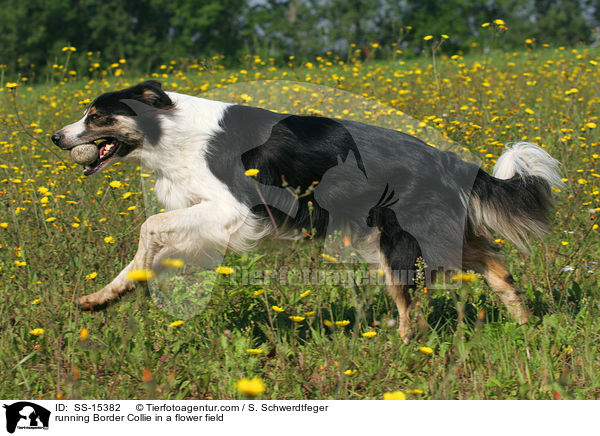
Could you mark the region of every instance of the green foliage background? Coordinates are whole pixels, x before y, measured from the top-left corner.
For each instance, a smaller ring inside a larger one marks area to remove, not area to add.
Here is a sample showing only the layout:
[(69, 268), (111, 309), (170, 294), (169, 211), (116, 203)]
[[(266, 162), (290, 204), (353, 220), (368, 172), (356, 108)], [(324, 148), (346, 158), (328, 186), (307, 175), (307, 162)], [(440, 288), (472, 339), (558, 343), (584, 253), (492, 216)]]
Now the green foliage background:
[(507, 49), (523, 46), (525, 38), (535, 38), (540, 44), (569, 45), (595, 42), (595, 30), (600, 22), (600, 5), (598, 0), (490, 0), (485, 2), (472, 0), (406, 0), (401, 2), (390, 0), (106, 0), (30, 0), (26, 1), (0, 0), (0, 63), (11, 74), (18, 72), (32, 77), (48, 70), (63, 46), (72, 45), (78, 49), (70, 66), (83, 68), (86, 52), (92, 52), (109, 62), (124, 58), (136, 69), (145, 72), (168, 60), (179, 58), (200, 58), (217, 54), (225, 55), (229, 62), (236, 63), (246, 52), (284, 61), (290, 56), (298, 58), (313, 57), (330, 51), (343, 55), (357, 49), (369, 56), (369, 44), (376, 42), (386, 49), (377, 51), (379, 56), (388, 56), (400, 48), (407, 55), (416, 55), (422, 50), (424, 35), (450, 34), (444, 49), (450, 52), (470, 50), (482, 30), (480, 24), (500, 17), (509, 26), (502, 45)]

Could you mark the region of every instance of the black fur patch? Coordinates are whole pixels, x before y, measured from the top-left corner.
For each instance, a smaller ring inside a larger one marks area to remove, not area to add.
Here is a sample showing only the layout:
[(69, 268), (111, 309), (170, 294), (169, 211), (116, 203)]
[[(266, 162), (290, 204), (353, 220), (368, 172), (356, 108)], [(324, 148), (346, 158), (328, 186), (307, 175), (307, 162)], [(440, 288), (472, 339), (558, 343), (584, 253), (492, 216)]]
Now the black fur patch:
[[(234, 106), (228, 108), (221, 123), (223, 130), (211, 139), (206, 156), (210, 171), (228, 186), (234, 196), (260, 216), (267, 217), (266, 208), (257, 192), (257, 184), (278, 223), (285, 221), (297, 229), (309, 229), (311, 224), (308, 202), (313, 202), (312, 224), (319, 237), (342, 228), (350, 228), (354, 234), (364, 235), (372, 231), (367, 224), (369, 213), (376, 204), (386, 186), (395, 191), (398, 202), (391, 206), (390, 212), (394, 214), (397, 226), (403, 232), (398, 241), (400, 251), (413, 244), (433, 268), (460, 268), (466, 212), (461, 196), (469, 193), (479, 167), (460, 160), (455, 154), (440, 151), (411, 136), (399, 132), (351, 121), (317, 117), (278, 114), (252, 107)], [(295, 201), (294, 196), (283, 188), (282, 179), (302, 195), (314, 182), (318, 182), (312, 194)], [(245, 177), (244, 171), (253, 167), (260, 171), (256, 178)], [(396, 241), (399, 232), (392, 231), (389, 237)], [(401, 239), (407, 235), (414, 239), (404, 244)]]

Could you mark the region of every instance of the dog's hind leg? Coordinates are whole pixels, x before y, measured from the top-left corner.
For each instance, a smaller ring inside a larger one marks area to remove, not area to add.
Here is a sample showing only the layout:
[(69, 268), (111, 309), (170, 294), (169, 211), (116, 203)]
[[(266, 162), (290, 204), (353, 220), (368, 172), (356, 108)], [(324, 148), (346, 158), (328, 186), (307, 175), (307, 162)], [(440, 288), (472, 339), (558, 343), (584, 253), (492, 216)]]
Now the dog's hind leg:
[(410, 315), (410, 309), (411, 299), (408, 287), (405, 285), (397, 282), (392, 271), (388, 269), (385, 271), (388, 278), (388, 289), (397, 307), (398, 313), (398, 331), (405, 344), (409, 344), (412, 335)]
[(467, 242), (463, 247), (463, 268), (474, 270), (484, 275), (487, 283), (505, 305), (513, 317), (521, 324), (527, 323), (529, 313), (522, 300), (518, 290), (514, 285), (514, 280), (509, 272), (499, 259), (497, 255), (491, 251), (488, 240), (482, 238), (469, 237)]
[(519, 293), (515, 286), (512, 276), (504, 266), (498, 259), (492, 257), (485, 260), (485, 268), (484, 272), (486, 280), (490, 287), (498, 296), (505, 305), (509, 311), (520, 324), (526, 323), (529, 317), (529, 313), (523, 302)]
[(135, 270), (151, 270), (159, 268), (161, 259), (176, 256), (210, 258), (209, 254), (223, 255), (221, 249), (227, 247), (230, 238), (240, 226), (240, 217), (236, 215), (224, 216), (223, 210), (211, 202), (206, 202), (188, 208), (175, 210), (155, 215), (148, 218), (141, 227), (138, 249), (133, 260), (119, 273), (117, 277), (100, 291), (79, 298), (79, 305), (84, 310), (93, 310), (104, 306), (135, 287), (136, 282), (128, 275)]

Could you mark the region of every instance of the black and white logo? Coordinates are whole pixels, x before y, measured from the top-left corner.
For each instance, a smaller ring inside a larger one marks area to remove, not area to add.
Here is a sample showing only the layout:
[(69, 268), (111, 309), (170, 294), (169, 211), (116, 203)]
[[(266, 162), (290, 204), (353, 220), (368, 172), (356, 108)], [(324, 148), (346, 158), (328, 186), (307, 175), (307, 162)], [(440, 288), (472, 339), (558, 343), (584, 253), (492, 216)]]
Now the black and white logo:
[(25, 429), (29, 430), (42, 429), (48, 429), (50, 416), (51, 412), (43, 407), (31, 402), (21, 401), (8, 405), (3, 405), (6, 413), (6, 428), (9, 433), (14, 433), (16, 429)]

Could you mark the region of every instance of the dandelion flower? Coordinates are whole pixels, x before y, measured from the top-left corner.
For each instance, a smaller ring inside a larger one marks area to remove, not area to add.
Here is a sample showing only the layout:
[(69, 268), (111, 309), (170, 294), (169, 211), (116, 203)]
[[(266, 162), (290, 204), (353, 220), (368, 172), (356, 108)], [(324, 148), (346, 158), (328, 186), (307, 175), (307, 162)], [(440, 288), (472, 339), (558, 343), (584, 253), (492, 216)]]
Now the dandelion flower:
[(97, 276), (97, 272), (93, 272), (85, 276), (87, 278), (85, 279), (91, 280), (95, 279)]
[(171, 268), (182, 268), (185, 264), (184, 260), (179, 259), (175, 259), (167, 258), (168, 259), (164, 259), (161, 261), (162, 265)]
[(244, 174), (247, 176), (251, 176), (249, 177), (256, 176), (259, 172), (259, 170), (257, 169), (247, 169)]
[(7, 82), (5, 85), (5, 87), (9, 89), (15, 88), (19, 85), (17, 83), (13, 82)]
[(419, 395), (423, 394), (424, 391), (419, 389), (413, 389), (411, 390), (407, 390), (407, 393), (413, 395)]
[(115, 241), (114, 237), (110, 236), (108, 236), (104, 238), (104, 242), (108, 244), (113, 244)]
[(324, 259), (331, 262), (337, 262), (337, 258), (324, 253), (322, 253), (321, 256)]
[(43, 299), (39, 298), (34, 300), (30, 303), (33, 305), (37, 305), (41, 303), (43, 301), (41, 300)]
[(401, 391), (397, 391), (393, 392), (388, 392), (384, 393), (383, 398), (385, 400), (406, 400), (406, 395)]
[(8, 224), (7, 222), (4, 222), (0, 223), (0, 228), (6, 229), (7, 227), (8, 229)]
[(260, 289), (258, 290), (257, 290), (253, 292), (253, 296), (255, 297), (259, 296), (265, 292), (265, 290), (264, 289)]
[(80, 339), (82, 340), (86, 340), (89, 334), (89, 330), (86, 328), (82, 328), (80, 331)]
[(294, 322), (300, 322), (304, 320), (306, 318), (302, 316), (289, 316), (289, 319), (293, 321)]
[(593, 122), (589, 122), (586, 124), (586, 128), (587, 127), (591, 129), (593, 129), (597, 127), (597, 125)]
[(44, 329), (40, 328), (36, 328), (32, 330), (31, 329), (30, 334), (37, 336), (42, 334), (46, 331)]
[(154, 274), (152, 270), (144, 269), (140, 269), (136, 270), (133, 270), (127, 273), (127, 278), (128, 278), (132, 280), (142, 282), (151, 280), (154, 276)]
[(372, 338), (376, 336), (377, 334), (377, 332), (373, 331), (370, 331), (362, 333), (362, 336), (366, 338)]
[(249, 354), (254, 355), (262, 354), (263, 352), (263, 350), (261, 349), (248, 349), (245, 351)]
[(256, 377), (251, 379), (245, 378), (241, 379), (237, 381), (236, 386), (237, 390), (248, 396), (256, 396), (263, 393), (265, 390), (265, 386), (263, 381), (259, 378)]
[(300, 293), (300, 298), (304, 298), (308, 296), (311, 292), (311, 290), (308, 290), (306, 291), (301, 294)]
[(419, 351), (427, 355), (429, 355), (433, 353), (434, 352), (432, 348), (425, 346), (421, 346), (423, 347), (419, 347)]
[(341, 320), (343, 321), (336, 321), (335, 323), (337, 326), (344, 327), (350, 324), (350, 321), (346, 320)]
[(220, 266), (216, 269), (216, 271), (217, 273), (225, 275), (228, 275), (234, 272), (234, 269), (230, 267)]
[(357, 373), (357, 370), (355, 369), (351, 370), (349, 369), (345, 371), (344, 370), (344, 374), (348, 376), (351, 376)]
[(426, 41), (428, 41), (434, 38), (433, 37), (432, 35), (428, 35), (423, 38)]
[(452, 276), (452, 280), (456, 282), (471, 282), (475, 280), (477, 276), (475, 275), (477, 274), (469, 273), (457, 273)]
[(274, 305), (272, 306), (272, 310), (274, 310), (276, 312), (280, 313), (284, 311), (285, 309), (282, 308), (278, 306)]
[(178, 320), (171, 322), (169, 325), (169, 327), (178, 327), (184, 324), (184, 321), (182, 320)]

